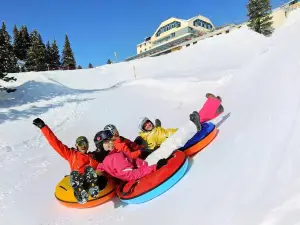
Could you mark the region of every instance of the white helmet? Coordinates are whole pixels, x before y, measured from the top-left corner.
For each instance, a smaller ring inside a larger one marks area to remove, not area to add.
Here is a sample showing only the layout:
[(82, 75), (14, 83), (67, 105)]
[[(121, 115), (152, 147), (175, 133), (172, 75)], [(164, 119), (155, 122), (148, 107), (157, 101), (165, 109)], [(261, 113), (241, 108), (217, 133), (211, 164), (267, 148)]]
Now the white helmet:
[(146, 131), (144, 128), (145, 123), (149, 121), (153, 124), (151, 120), (147, 117), (144, 117), (140, 119), (139, 128), (140, 130), (145, 131)]
[(108, 130), (114, 135), (118, 133), (119, 133), (115, 125), (109, 124), (110, 125), (106, 125), (104, 128), (104, 130)]

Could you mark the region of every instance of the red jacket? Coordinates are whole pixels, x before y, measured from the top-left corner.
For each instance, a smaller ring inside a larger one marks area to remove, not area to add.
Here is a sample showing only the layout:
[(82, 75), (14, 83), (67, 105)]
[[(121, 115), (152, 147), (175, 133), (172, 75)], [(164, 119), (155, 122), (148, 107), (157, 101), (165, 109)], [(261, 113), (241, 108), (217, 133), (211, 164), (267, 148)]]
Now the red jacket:
[(69, 148), (60, 141), (54, 134), (48, 126), (46, 126), (41, 129), (44, 135), (48, 141), (55, 151), (59, 153), (62, 157), (68, 161), (70, 166), (71, 170), (76, 170), (83, 174), (84, 174), (84, 170), (86, 166), (91, 166), (95, 169), (97, 168), (98, 162), (92, 158), (92, 156), (85, 154), (80, 153), (80, 152), (73, 148)]
[(139, 145), (134, 142), (133, 142), (128, 139), (125, 138), (121, 136), (119, 138), (114, 141), (114, 145), (116, 150), (119, 152), (123, 152), (128, 156), (134, 159), (138, 158), (141, 154), (141, 148)]

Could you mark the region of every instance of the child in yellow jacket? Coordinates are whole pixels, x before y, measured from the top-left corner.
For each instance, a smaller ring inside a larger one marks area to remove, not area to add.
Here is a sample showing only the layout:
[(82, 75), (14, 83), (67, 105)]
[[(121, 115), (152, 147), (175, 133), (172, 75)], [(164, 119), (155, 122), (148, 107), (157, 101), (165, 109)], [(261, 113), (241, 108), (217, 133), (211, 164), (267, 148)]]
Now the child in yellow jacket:
[(145, 117), (146, 118), (143, 118), (140, 124), (140, 127), (141, 131), (139, 134), (142, 139), (147, 143), (147, 149), (151, 150), (155, 150), (160, 147), (160, 146), (166, 139), (174, 134), (178, 129), (179, 128), (168, 128), (168, 129), (161, 127), (161, 123), (160, 120), (156, 119), (155, 122), (155, 126), (153, 123), (149, 118)]

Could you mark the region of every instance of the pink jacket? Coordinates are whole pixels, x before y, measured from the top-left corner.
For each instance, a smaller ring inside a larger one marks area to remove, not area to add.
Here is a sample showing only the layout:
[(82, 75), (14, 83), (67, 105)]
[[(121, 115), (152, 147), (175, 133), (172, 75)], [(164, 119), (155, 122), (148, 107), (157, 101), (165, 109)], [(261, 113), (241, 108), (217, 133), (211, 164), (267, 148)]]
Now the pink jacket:
[(124, 181), (128, 181), (137, 180), (155, 171), (156, 171), (156, 165), (148, 166), (147, 162), (139, 158), (133, 159), (129, 157), (123, 152), (117, 152), (116, 150), (112, 150), (105, 158), (102, 163), (98, 163), (97, 170), (104, 171), (116, 178), (120, 179)]
[(217, 111), (218, 107), (221, 105), (221, 101), (217, 98), (208, 98), (204, 104), (202, 108), (199, 112), (200, 120), (201, 123), (204, 122), (211, 120), (217, 117), (218, 116)]

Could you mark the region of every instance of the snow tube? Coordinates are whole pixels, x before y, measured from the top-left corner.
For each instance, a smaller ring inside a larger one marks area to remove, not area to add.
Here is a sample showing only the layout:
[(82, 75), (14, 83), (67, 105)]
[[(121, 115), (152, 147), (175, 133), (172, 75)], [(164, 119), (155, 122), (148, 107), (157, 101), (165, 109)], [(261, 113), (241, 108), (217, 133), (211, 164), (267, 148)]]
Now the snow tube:
[(172, 155), (168, 159), (168, 163), (164, 166), (158, 170), (153, 173), (146, 176), (137, 181), (126, 182), (117, 187), (117, 194), (122, 202), (133, 204), (139, 204), (150, 200), (162, 194), (168, 190), (180, 180), (184, 175), (188, 168), (189, 161), (187, 157), (184, 152), (178, 151), (174, 151)]
[(204, 123), (203, 122), (201, 131), (197, 132), (180, 150), (184, 152), (187, 156), (191, 156), (197, 153), (207, 146), (208, 144), (212, 142), (213, 139), (217, 136), (218, 132), (218, 131), (214, 124), (212, 123)]
[(88, 202), (84, 204), (79, 204), (74, 196), (74, 192), (73, 189), (70, 184), (69, 179), (70, 181), (70, 177), (71, 176), (67, 175), (58, 183), (55, 189), (55, 196), (58, 201), (65, 206), (73, 208), (87, 208), (94, 207), (108, 201), (109, 200), (113, 197), (114, 197), (116, 193), (115, 191), (116, 183), (114, 179), (108, 177), (108, 181), (106, 186), (104, 190), (102, 190), (99, 194), (99, 198), (95, 199), (90, 196), (89, 197)]

